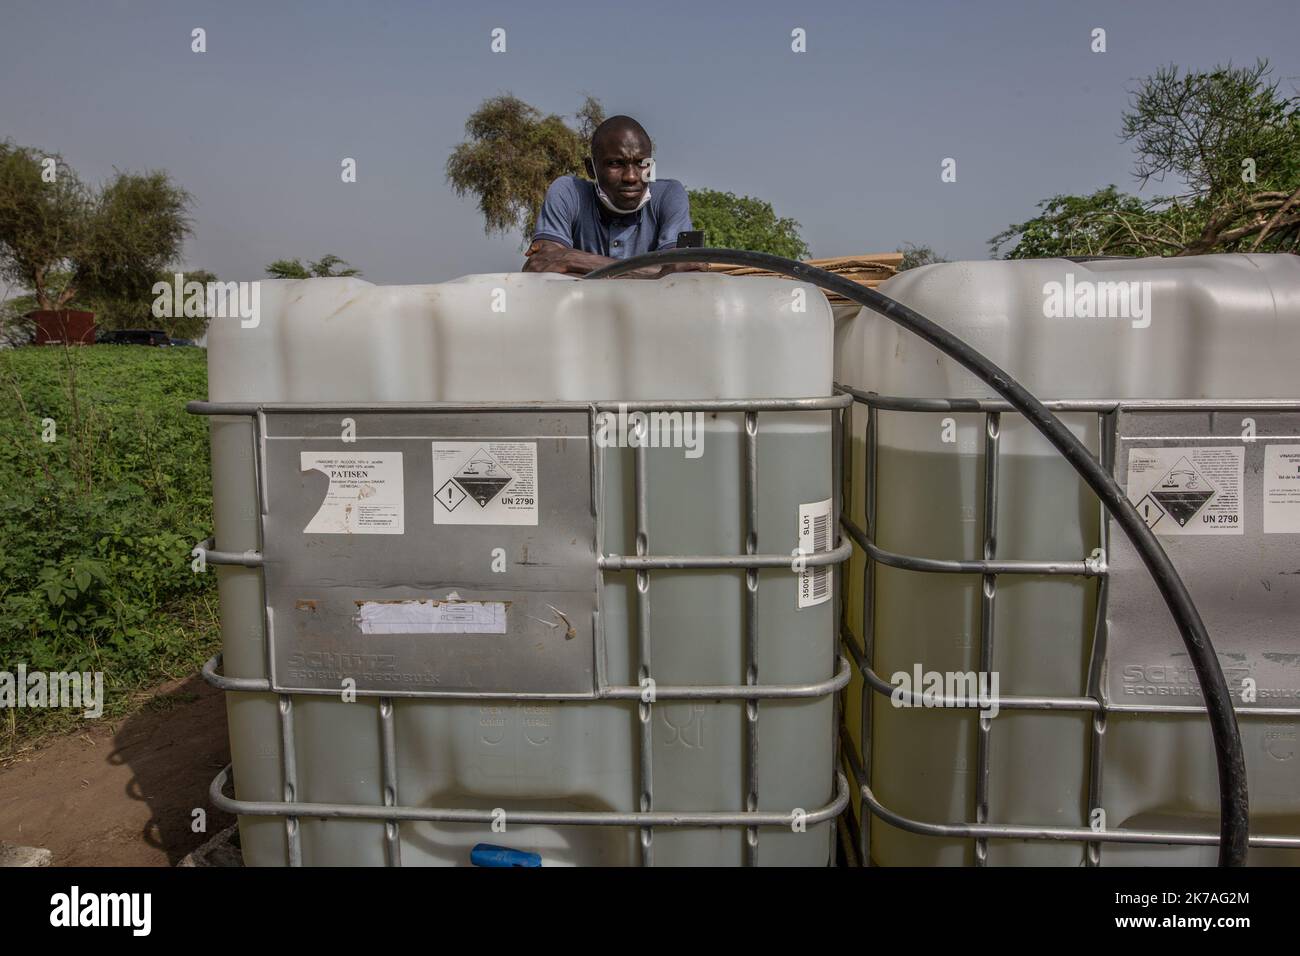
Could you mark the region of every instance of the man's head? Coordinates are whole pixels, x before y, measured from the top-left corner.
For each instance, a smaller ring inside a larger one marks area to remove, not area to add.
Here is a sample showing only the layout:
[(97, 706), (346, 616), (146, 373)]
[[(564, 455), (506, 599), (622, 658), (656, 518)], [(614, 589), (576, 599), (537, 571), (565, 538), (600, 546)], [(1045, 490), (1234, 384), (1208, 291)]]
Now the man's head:
[(644, 165), (652, 158), (652, 142), (644, 129), (636, 120), (624, 115), (616, 115), (606, 120), (597, 127), (591, 138), (591, 155), (585, 161), (588, 172), (616, 207), (630, 211), (638, 207), (647, 188)]

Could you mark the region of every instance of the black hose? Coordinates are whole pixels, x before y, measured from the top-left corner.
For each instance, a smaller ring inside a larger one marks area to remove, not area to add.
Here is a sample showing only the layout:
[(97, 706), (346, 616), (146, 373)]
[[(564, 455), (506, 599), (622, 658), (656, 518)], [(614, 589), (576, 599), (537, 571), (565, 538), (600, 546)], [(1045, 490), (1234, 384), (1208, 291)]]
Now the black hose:
[(764, 253), (708, 248), (681, 248), (640, 255), (594, 270), (586, 279), (611, 278), (639, 268), (687, 262), (756, 267), (817, 285), (873, 310), (924, 339), (984, 381), (1041, 432), (1085, 480), (1134, 545), (1166, 603), (1184, 641), (1204, 697), (1216, 754), (1220, 797), (1219, 866), (1244, 866), (1248, 847), (1249, 817), (1245, 761), (1231, 695), (1204, 623), (1172, 562), (1116, 481), (1084, 445), (1050, 410), (1000, 367), (960, 339), (916, 311), (880, 293), (810, 265)]

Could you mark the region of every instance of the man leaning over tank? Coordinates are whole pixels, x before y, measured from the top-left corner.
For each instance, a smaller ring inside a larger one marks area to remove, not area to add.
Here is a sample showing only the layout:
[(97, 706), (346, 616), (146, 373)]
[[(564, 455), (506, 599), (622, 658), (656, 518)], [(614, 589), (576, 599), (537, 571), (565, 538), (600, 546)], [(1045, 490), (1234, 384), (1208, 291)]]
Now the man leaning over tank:
[[(680, 182), (670, 179), (653, 179), (652, 142), (643, 127), (633, 118), (619, 114), (602, 122), (591, 136), (590, 155), (583, 160), (591, 181), (570, 175), (559, 177), (549, 186), (523, 266), (524, 272), (553, 272), (582, 275), (616, 261), (653, 251), (675, 248), (679, 233), (692, 230), (687, 192)], [(682, 263), (636, 270), (628, 276), (656, 279), (671, 272), (705, 270), (704, 264)]]

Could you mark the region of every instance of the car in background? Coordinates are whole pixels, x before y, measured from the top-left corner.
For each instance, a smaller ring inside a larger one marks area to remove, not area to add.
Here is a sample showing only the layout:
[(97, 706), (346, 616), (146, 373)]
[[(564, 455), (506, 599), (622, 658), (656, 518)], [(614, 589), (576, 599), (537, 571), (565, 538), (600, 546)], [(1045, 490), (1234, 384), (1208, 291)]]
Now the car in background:
[(110, 330), (96, 334), (96, 343), (101, 344), (140, 345), (159, 347), (168, 347), (173, 344), (168, 335), (162, 330), (150, 329), (125, 329), (121, 330)]

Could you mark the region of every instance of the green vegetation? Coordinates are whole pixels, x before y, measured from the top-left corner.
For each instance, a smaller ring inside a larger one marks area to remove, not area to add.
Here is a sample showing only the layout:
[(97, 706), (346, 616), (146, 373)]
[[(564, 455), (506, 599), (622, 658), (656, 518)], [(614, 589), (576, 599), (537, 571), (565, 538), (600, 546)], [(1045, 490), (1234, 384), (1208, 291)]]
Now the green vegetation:
[[(47, 347), (0, 351), (0, 547), (0, 669), (12, 671), (22, 662), (31, 671), (103, 671), (106, 716), (120, 715), (140, 703), (140, 691), (160, 681), (192, 673), (217, 647), (215, 575), (191, 572), (189, 549), (211, 530), (208, 424), (184, 412), (184, 401), (206, 395), (206, 353), (196, 349), (160, 349), (113, 346)], [(0, 759), (36, 736), (80, 721), (80, 711), (6, 709), (0, 713)]]
[(1170, 177), (1184, 189), (1180, 194), (1143, 199), (1108, 185), (1086, 196), (1059, 194), (1039, 203), (1040, 215), (1011, 226), (988, 241), (994, 256), (1007, 246), (1006, 259), (1082, 255), (1179, 256), (1224, 252), (1300, 252), (1300, 96), (1284, 96), (1276, 82), (1270, 82), (1268, 62), (1260, 61), (1250, 68), (1219, 67), (1207, 72), (1182, 71), (1171, 65), (1142, 80), (1131, 96), (1131, 107), (1122, 117), (1121, 138), (1135, 147), (1134, 177), (1143, 185)]
[(896, 251), (902, 254), (903, 258), (898, 267), (899, 272), (905, 271), (925, 265), (937, 263), (949, 262), (947, 258), (939, 254), (930, 246), (906, 242)]
[(304, 264), (297, 258), (290, 260), (277, 260), (266, 266), (265, 271), (269, 277), (279, 279), (303, 279), (315, 277), (340, 277), (361, 276), (362, 272), (334, 254), (327, 254), (318, 260)]
[(777, 217), (771, 204), (762, 200), (709, 189), (688, 190), (693, 226), (704, 233), (704, 246), (770, 253), (792, 259), (803, 259), (809, 257), (809, 251), (799, 232), (799, 223), (790, 218)]

